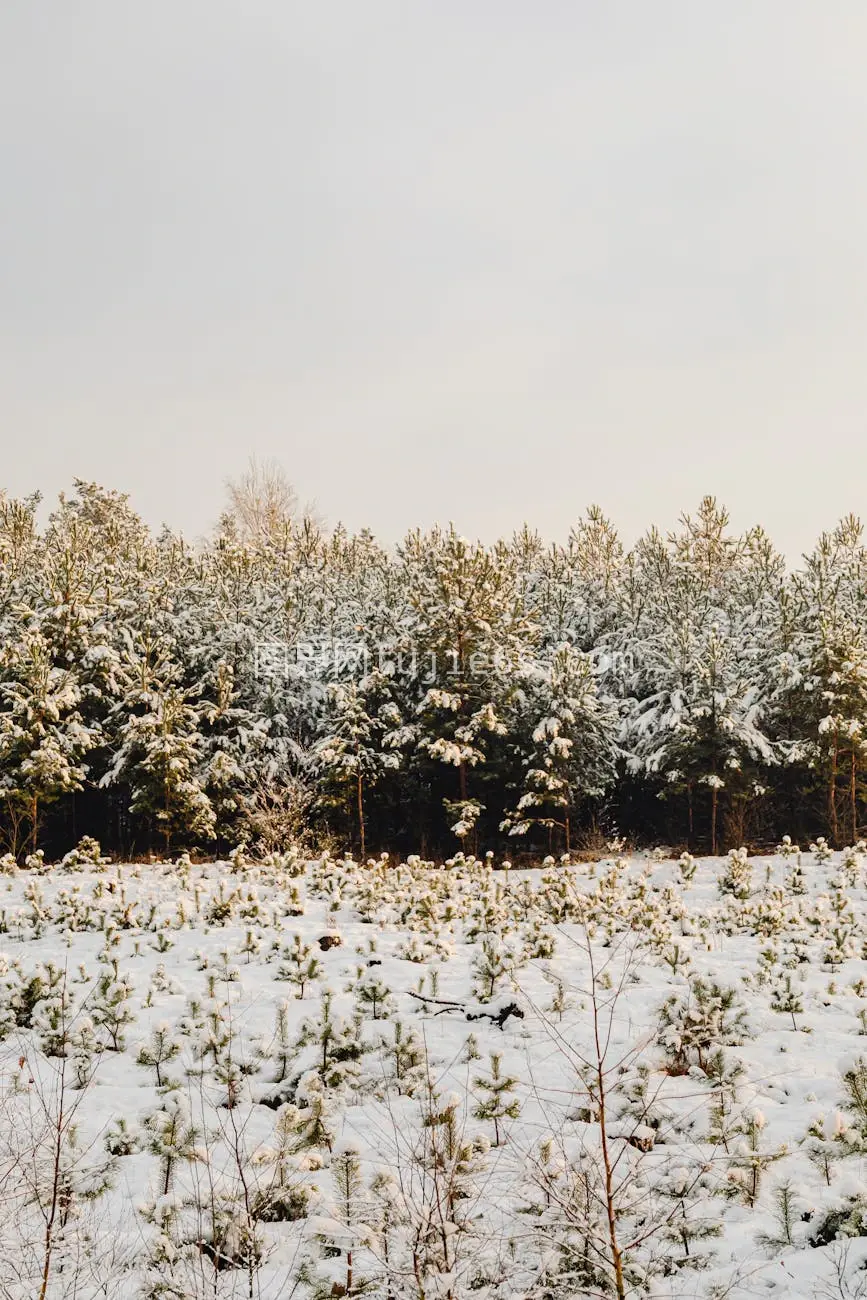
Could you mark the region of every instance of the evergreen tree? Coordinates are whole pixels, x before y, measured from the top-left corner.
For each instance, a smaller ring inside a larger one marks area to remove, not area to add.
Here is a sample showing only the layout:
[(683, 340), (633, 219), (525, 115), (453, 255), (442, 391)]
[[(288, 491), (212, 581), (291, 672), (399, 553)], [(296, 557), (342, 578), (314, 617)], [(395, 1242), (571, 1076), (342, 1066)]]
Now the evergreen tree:
[(514, 1095), (514, 1090), (518, 1081), (516, 1077), (501, 1074), (502, 1055), (498, 1053), (492, 1053), (490, 1057), (490, 1074), (476, 1076), (473, 1081), (474, 1086), (486, 1094), (473, 1111), (474, 1118), (492, 1122), (494, 1127), (494, 1145), (499, 1147), (501, 1139), (501, 1125), (503, 1120), (518, 1118), (521, 1108), (519, 1100)]
[(561, 831), (566, 852), (570, 850), (573, 811), (582, 799), (600, 797), (613, 782), (615, 774), (616, 738), (616, 716), (613, 709), (600, 699), (588, 657), (565, 644), (555, 649), (549, 662), (535, 664), (521, 679), (524, 693), (523, 711), (531, 727), (528, 740), (522, 745), (522, 791), (515, 810), (501, 825), (513, 835), (525, 835), (534, 825)]
[(412, 616), (405, 634), (412, 654), (413, 672), (420, 694), (417, 706), (416, 748), (437, 763), (457, 770), (457, 790), (443, 800), (447, 811), (456, 818), (452, 829), (463, 841), (471, 837), (484, 805), (470, 793), (470, 771), (483, 765), (508, 732), (507, 717), (516, 686), (516, 673), (522, 654), (534, 643), (537, 631), (522, 606), (520, 585), (513, 556), (502, 544), (490, 549), (466, 541), (453, 528), (410, 534), (397, 553), (404, 567)]
[(47, 639), (36, 629), (21, 630), (18, 639), (0, 650), (0, 788), (6, 803), (14, 853), (22, 847), (20, 828), (23, 818), (29, 829), (31, 852), (36, 852), (41, 808), (64, 794), (82, 788), (87, 770), (81, 759), (95, 745), (95, 733), (84, 724), (79, 709), (82, 695), (74, 667), (55, 668)]
[(709, 843), (714, 854), (718, 846), (718, 815), (721, 792), (758, 794), (757, 768), (775, 763), (775, 750), (763, 727), (766, 698), (753, 670), (756, 629), (739, 600), (750, 539), (736, 539), (727, 534), (728, 516), (711, 497), (704, 500), (697, 517), (683, 516), (681, 532), (672, 536), (667, 545), (653, 532), (637, 548), (645, 597), (638, 628), (627, 629), (624, 645), (632, 661), (624, 683), (632, 698), (627, 709), (623, 740), (630, 753), (631, 770), (664, 778), (662, 792), (687, 794), (690, 842), (694, 833), (693, 812), (697, 795), (704, 789), (709, 793)]
[(333, 682), (328, 689), (328, 709), (322, 721), (322, 736), (312, 752), (313, 767), (338, 786), (351, 789), (356, 812), (361, 858), (366, 857), (364, 792), (373, 788), (384, 773), (398, 768), (400, 761), (398, 750), (386, 748), (389, 737), (400, 724), (400, 713), (390, 697), (386, 676), (375, 669), (357, 682)]
[[(319, 1239), (333, 1257), (336, 1252), (342, 1264), (342, 1274), (338, 1283), (341, 1296), (351, 1297), (363, 1294), (368, 1288), (369, 1282), (358, 1274), (357, 1257), (362, 1248), (373, 1244), (375, 1235), (369, 1224), (372, 1213), (361, 1172), (361, 1163), (358, 1151), (350, 1145), (342, 1145), (332, 1153), (331, 1170), (333, 1193), (323, 1207), (325, 1213), (318, 1216), (313, 1222)], [(314, 1293), (332, 1297), (335, 1285), (329, 1279)]]
[(199, 728), (200, 712), (194, 702), (195, 694), (173, 685), (154, 685), (138, 693), (137, 707), (142, 711), (130, 714), (123, 727), (121, 743), (108, 776), (111, 782), (125, 781), (132, 791), (131, 811), (152, 821), (162, 832), (167, 852), (173, 837), (180, 835), (197, 840), (207, 840), (213, 837), (216, 819), (211, 803), (205, 791), (200, 769), (202, 740)]

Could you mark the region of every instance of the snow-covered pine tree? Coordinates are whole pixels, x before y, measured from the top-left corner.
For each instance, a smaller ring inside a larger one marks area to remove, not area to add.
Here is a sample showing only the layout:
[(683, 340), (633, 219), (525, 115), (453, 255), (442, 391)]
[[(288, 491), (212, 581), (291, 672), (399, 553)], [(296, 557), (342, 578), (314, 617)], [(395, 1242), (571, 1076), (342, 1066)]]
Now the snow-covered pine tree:
[(387, 747), (388, 738), (401, 724), (400, 714), (391, 696), (388, 679), (383, 672), (373, 668), (358, 681), (333, 682), (328, 686), (326, 710), (321, 723), (321, 736), (312, 751), (311, 758), (314, 769), (326, 783), (332, 783), (343, 796), (349, 791), (355, 812), (361, 858), (366, 859), (365, 794), (372, 790), (385, 772), (396, 770), (400, 764), (400, 750)]
[(23, 828), (27, 828), (32, 853), (36, 851), (41, 808), (63, 794), (82, 788), (87, 769), (82, 760), (95, 743), (95, 731), (84, 723), (79, 709), (82, 693), (75, 666), (57, 667), (53, 665), (50, 644), (37, 628), (21, 627), (17, 636), (0, 651), (0, 790), (6, 803), (14, 853), (23, 848)]
[(117, 748), (112, 762), (102, 780), (103, 785), (123, 784), (131, 793), (130, 811), (160, 829), (167, 853), (173, 838), (179, 835), (196, 840), (212, 839), (217, 818), (205, 790), (202, 766), (201, 708), (197, 690), (182, 686), (180, 668), (172, 656), (167, 634), (159, 628), (160, 619), (155, 619), (137, 634), (125, 637), (122, 670), (125, 689), (114, 711), (113, 728), (117, 736)]
[(737, 539), (727, 533), (728, 515), (711, 497), (704, 500), (696, 517), (683, 516), (681, 531), (665, 542), (653, 531), (638, 544), (636, 554), (644, 600), (637, 611), (638, 625), (623, 630), (622, 689), (630, 698), (622, 740), (629, 752), (632, 771), (664, 780), (660, 793), (686, 793), (689, 839), (694, 835), (694, 806), (702, 790), (709, 793), (708, 835), (711, 852), (717, 852), (720, 797), (722, 791), (759, 793), (758, 768), (775, 763), (775, 750), (763, 727), (765, 704), (763, 685), (754, 671), (757, 629), (740, 596), (750, 539)]
[(565, 643), (557, 647), (546, 661), (536, 660), (521, 676), (523, 721), (527, 729), (518, 745), (522, 770), (520, 794), (514, 811), (506, 816), (501, 827), (513, 835), (524, 835), (535, 826), (547, 829), (550, 848), (552, 830), (562, 834), (565, 851), (570, 851), (573, 813), (582, 800), (599, 798), (612, 785), (615, 774), (617, 719), (614, 707), (600, 698), (589, 657)]
[(153, 1070), (155, 1075), (155, 1084), (158, 1090), (171, 1085), (164, 1068), (180, 1055), (182, 1048), (169, 1023), (164, 1021), (157, 1024), (152, 1031), (150, 1039), (140, 1045), (136, 1060), (139, 1065)]
[(485, 1094), (479, 1101), (473, 1111), (474, 1118), (491, 1122), (494, 1127), (494, 1145), (498, 1147), (501, 1141), (501, 1126), (504, 1120), (518, 1118), (521, 1110), (521, 1103), (514, 1091), (519, 1080), (514, 1076), (502, 1073), (502, 1053), (490, 1053), (490, 1073), (476, 1076), (473, 1081), (474, 1087)]
[(466, 843), (471, 841), (484, 804), (470, 790), (470, 772), (485, 765), (495, 752), (501, 751), (521, 658), (533, 645), (537, 630), (523, 608), (521, 586), (512, 553), (501, 543), (491, 549), (468, 541), (451, 528), (409, 535), (397, 552), (403, 567), (411, 612), (404, 635), (416, 692), (416, 751), (457, 772), (457, 790), (443, 799), (446, 809), (455, 819), (452, 830)]
[(358, 1148), (346, 1143), (336, 1147), (331, 1156), (332, 1195), (326, 1200), (312, 1220), (311, 1228), (332, 1259), (339, 1258), (341, 1273), (336, 1282), (330, 1266), (327, 1273), (321, 1276), (313, 1294), (319, 1300), (334, 1296), (336, 1287), (342, 1297), (357, 1297), (370, 1289), (370, 1279), (360, 1275), (357, 1259), (364, 1247), (372, 1247), (376, 1238), (370, 1224), (374, 1209), (366, 1193)]
[(801, 810), (804, 800), (817, 795), (817, 813), (835, 847), (846, 832), (855, 840), (863, 791), (864, 740), (861, 727), (865, 695), (865, 651), (867, 558), (860, 521), (849, 515), (831, 532), (823, 533), (801, 570), (793, 574), (780, 595), (776, 613), (778, 654), (767, 663), (773, 706), (773, 719), (780, 751), (786, 763), (786, 789), (789, 817)]
[(181, 1091), (171, 1091), (164, 1096), (157, 1107), (146, 1114), (143, 1120), (143, 1129), (148, 1151), (157, 1158), (159, 1165), (157, 1197), (166, 1197), (170, 1192), (178, 1166), (186, 1162), (198, 1161), (203, 1158), (200, 1145), (202, 1134), (193, 1122), (188, 1101)]

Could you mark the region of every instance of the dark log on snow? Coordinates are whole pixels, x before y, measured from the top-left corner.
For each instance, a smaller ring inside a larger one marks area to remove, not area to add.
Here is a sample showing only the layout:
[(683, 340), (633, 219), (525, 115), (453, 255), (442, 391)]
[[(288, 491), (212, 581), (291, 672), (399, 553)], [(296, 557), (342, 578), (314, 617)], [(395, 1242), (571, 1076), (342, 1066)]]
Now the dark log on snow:
[(441, 1008), (432, 1014), (439, 1015), (454, 1011), (462, 1012), (467, 1020), (472, 1021), (488, 1018), (502, 1030), (509, 1018), (524, 1019), (524, 1014), (520, 1007), (514, 1002), (510, 1002), (503, 1005), (496, 1011), (487, 1011), (481, 1008), (471, 1009), (466, 1007), (463, 1003), (430, 997), (408, 990), (408, 995), (427, 1006), (432, 1005)]

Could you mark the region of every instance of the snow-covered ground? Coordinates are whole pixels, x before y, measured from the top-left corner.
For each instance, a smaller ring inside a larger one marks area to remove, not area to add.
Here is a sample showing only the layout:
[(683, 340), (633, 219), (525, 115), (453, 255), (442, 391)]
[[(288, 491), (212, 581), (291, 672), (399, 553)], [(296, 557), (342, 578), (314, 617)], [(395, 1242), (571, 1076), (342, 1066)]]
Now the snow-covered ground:
[(867, 964), (864, 960), (867, 856), (858, 849), (831, 855), (789, 847), (775, 856), (671, 861), (646, 856), (517, 872), (460, 857), (450, 866), (285, 857), (211, 864), (116, 865), (81, 862), (0, 876), (0, 1295), (13, 1297), (370, 1295), (378, 1297), (563, 1297), (610, 1294), (670, 1296), (867, 1295), (867, 1068)]

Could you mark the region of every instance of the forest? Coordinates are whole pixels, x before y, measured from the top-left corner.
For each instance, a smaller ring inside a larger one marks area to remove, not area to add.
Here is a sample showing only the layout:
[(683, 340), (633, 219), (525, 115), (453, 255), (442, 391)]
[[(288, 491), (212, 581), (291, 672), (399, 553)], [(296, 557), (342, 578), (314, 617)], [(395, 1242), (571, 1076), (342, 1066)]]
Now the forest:
[(38, 499), (0, 495), (0, 837), (13, 857), (65, 852), (85, 834), (124, 858), (184, 848), (220, 853), (240, 844), (271, 850), (291, 841), (367, 855), (398, 851), (442, 859), (457, 852), (496, 852), (519, 861), (620, 840), (706, 852), (822, 834), (834, 847), (858, 841), (865, 819), (867, 559), (860, 522), (846, 517), (792, 569), (760, 527), (734, 534), (726, 511), (709, 496), (669, 534), (653, 528), (628, 547), (598, 507), (587, 510), (565, 540), (549, 543), (526, 526), (492, 545), (466, 539), (452, 526), (412, 532), (395, 546), (381, 544), (371, 530), (352, 534), (267, 498), (235, 491), (211, 536), (192, 542), (167, 528), (151, 531), (120, 492), (78, 479), (47, 514)]

